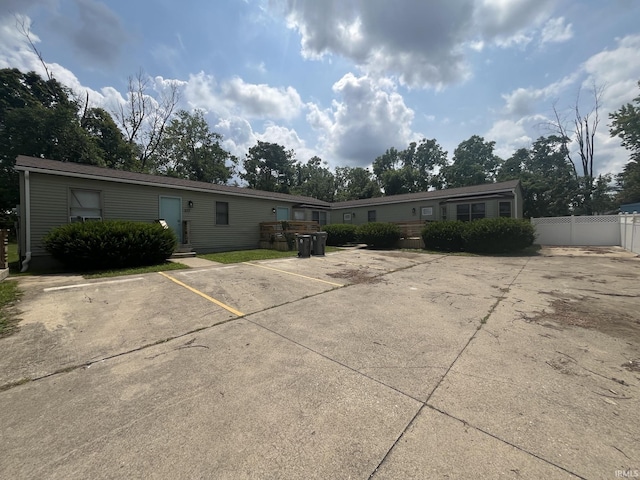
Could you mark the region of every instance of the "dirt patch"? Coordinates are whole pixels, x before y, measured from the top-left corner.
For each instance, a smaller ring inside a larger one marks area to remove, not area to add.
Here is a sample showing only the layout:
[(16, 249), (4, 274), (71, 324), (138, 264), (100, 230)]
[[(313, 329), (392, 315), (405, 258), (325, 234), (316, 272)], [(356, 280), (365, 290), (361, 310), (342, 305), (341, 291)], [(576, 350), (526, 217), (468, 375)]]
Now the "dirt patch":
[(640, 372), (640, 359), (635, 359), (637, 360), (631, 360), (621, 365), (624, 368), (632, 372)]
[(362, 270), (356, 269), (347, 269), (339, 272), (329, 273), (328, 276), (335, 278), (345, 279), (354, 284), (360, 284), (364, 283), (369, 284), (379, 283), (383, 281), (379, 276), (373, 276)]
[(635, 343), (640, 345), (640, 317), (637, 311), (637, 303), (620, 299), (602, 298), (583, 296), (575, 296), (550, 292), (543, 292), (554, 297), (551, 303), (552, 311), (537, 312), (534, 316), (525, 318), (529, 321), (534, 321), (548, 327), (550, 321), (560, 325), (575, 326), (599, 331), (603, 333)]

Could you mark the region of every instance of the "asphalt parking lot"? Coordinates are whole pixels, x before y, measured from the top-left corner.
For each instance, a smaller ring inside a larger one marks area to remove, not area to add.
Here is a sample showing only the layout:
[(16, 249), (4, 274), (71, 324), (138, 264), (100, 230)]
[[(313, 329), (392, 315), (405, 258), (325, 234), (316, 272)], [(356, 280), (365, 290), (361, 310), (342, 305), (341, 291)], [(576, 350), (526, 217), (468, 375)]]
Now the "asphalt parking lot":
[(60, 276), (21, 278), (20, 331), (0, 341), (0, 478), (185, 478), (377, 478), (619, 478), (640, 473), (640, 302), (638, 296), (640, 258), (616, 248), (584, 249), (545, 248), (535, 257), (470, 257), (354, 249), (308, 259), (294, 258), (97, 280)]

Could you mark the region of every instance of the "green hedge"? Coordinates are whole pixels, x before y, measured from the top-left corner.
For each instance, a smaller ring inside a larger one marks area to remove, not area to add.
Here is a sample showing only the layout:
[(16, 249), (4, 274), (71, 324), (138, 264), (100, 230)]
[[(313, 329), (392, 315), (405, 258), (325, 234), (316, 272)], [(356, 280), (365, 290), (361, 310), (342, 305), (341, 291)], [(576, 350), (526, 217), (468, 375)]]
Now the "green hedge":
[(401, 237), (401, 230), (398, 225), (390, 223), (376, 222), (371, 222), (358, 226), (357, 231), (357, 235), (358, 241), (366, 244), (374, 248), (390, 248), (394, 246)]
[(162, 263), (172, 254), (177, 245), (177, 239), (172, 230), (163, 228), (159, 223), (145, 223), (122, 221), (95, 221), (82, 223), (72, 223), (55, 228), (43, 238), (43, 243), (47, 251), (55, 258), (71, 268), (83, 270), (125, 268)]
[(425, 244), (425, 248), (444, 251), (465, 251), (479, 253), (505, 253), (521, 250), (533, 244), (535, 237), (535, 228), (529, 221), (509, 218), (492, 218), (467, 222), (449, 221), (429, 223), (422, 231), (422, 237)]
[(357, 228), (355, 225), (347, 224), (333, 224), (329, 225), (322, 226), (323, 231), (327, 232), (327, 245), (334, 246), (339, 246), (356, 242), (357, 238), (356, 232)]

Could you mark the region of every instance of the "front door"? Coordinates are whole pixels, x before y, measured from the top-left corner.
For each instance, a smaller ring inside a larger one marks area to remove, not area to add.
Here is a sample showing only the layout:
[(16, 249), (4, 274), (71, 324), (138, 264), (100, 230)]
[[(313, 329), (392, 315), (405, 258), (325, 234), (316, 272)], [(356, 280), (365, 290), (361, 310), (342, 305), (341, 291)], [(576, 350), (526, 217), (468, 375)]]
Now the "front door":
[(182, 227), (181, 220), (182, 207), (181, 203), (182, 201), (180, 197), (165, 197), (161, 196), (159, 200), (159, 218), (164, 220), (177, 236), (179, 243), (182, 243)]
[(276, 216), (276, 220), (279, 221), (288, 221), (289, 219), (289, 208), (285, 207), (277, 207)]

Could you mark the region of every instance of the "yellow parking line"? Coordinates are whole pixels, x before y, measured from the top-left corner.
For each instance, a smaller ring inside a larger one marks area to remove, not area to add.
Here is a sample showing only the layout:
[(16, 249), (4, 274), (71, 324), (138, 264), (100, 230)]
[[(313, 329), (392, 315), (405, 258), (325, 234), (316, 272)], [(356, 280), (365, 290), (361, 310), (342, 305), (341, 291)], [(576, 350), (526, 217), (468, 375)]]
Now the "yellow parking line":
[(334, 286), (338, 287), (342, 287), (345, 285), (341, 284), (332, 282), (303, 275), (283, 270), (275, 268), (249, 262), (244, 262), (245, 264), (250, 265), (257, 267), (284, 273), (291, 275), (300, 277), (311, 280), (328, 284)]
[(163, 272), (157, 272), (161, 275), (167, 278), (177, 284), (182, 286), (187, 289), (200, 296), (217, 305), (238, 316), (243, 316), (245, 315), (241, 312), (217, 300), (198, 290), (178, 280)]

